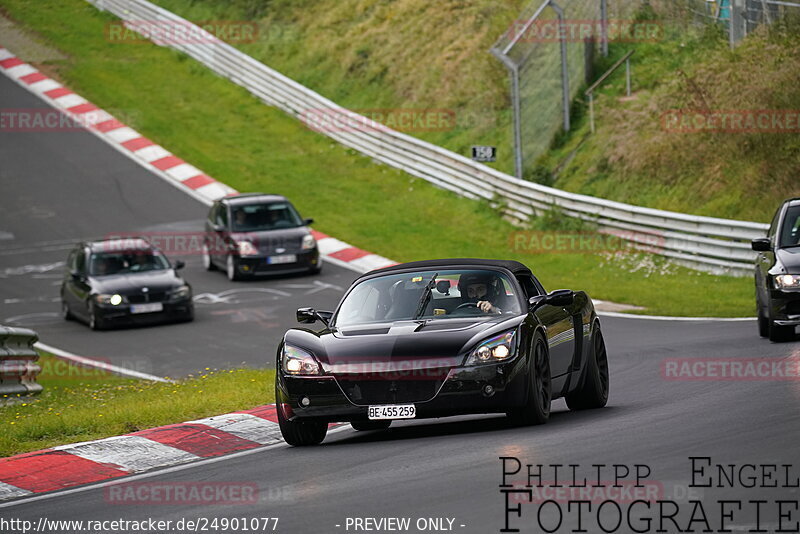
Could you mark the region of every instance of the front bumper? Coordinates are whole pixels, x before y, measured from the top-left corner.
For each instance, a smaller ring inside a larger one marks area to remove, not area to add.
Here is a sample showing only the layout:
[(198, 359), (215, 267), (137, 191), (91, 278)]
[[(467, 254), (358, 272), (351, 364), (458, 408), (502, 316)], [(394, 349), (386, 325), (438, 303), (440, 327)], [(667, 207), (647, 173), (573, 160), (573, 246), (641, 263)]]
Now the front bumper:
[(162, 302), (162, 311), (145, 313), (131, 313), (131, 304), (123, 304), (115, 306), (97, 304), (94, 308), (98, 318), (107, 323), (122, 324), (150, 324), (154, 323), (175, 321), (188, 319), (193, 317), (194, 308), (191, 296), (186, 298), (171, 300)]
[(775, 324), (781, 326), (800, 326), (800, 290), (784, 290), (774, 289), (770, 291), (770, 315)]
[[(430, 418), (469, 414), (494, 413), (504, 413), (509, 410), (524, 405), (527, 397), (528, 381), (525, 360), (519, 358), (511, 362), (471, 367), (456, 367), (451, 369), (432, 398), (410, 401), (393, 402), (385, 399), (375, 399), (368, 402), (355, 402), (345, 394), (339, 380), (335, 376), (302, 377), (290, 376), (278, 371), (276, 393), (276, 403), (288, 405), (286, 412), (292, 420), (296, 418), (323, 420), (329, 422), (343, 422), (367, 420), (368, 406), (382, 404), (414, 404), (416, 408), (416, 418)], [(310, 402), (306, 407), (299, 402), (306, 397)], [(386, 389), (392, 388), (392, 380), (386, 379)], [(492, 393), (488, 395), (485, 389), (487, 385), (492, 387)]]
[(319, 250), (316, 248), (305, 251), (299, 252), (294, 252), (297, 261), (292, 263), (270, 264), (268, 261), (269, 256), (264, 255), (254, 256), (242, 256), (236, 259), (236, 268), (239, 274), (247, 276), (288, 274), (302, 272), (306, 272), (315, 270), (319, 267), (320, 257)]

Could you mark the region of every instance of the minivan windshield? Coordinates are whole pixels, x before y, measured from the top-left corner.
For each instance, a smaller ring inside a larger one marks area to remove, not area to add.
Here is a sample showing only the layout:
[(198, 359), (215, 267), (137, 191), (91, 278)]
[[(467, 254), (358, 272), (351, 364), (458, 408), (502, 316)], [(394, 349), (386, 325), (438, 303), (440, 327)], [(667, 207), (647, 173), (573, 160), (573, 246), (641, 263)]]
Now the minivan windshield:
[(272, 203), (265, 203), (241, 205), (233, 205), (231, 211), (231, 221), (232, 229), (237, 232), (246, 232), (265, 231), (299, 227), (305, 224), (292, 205), (287, 202), (274, 202)]
[(780, 234), (779, 248), (794, 247), (800, 245), (800, 206), (793, 206), (788, 209), (786, 213)]
[[(499, 271), (470, 269), (466, 270), (452, 270), (422, 271), (387, 275), (365, 280), (350, 291), (340, 306), (334, 319), (335, 326), (341, 327), (359, 324), (405, 320), (422, 320), (521, 314), (521, 308), (516, 288), (507, 275)], [(491, 312), (483, 312), (477, 304), (489, 301), (493, 308)]]

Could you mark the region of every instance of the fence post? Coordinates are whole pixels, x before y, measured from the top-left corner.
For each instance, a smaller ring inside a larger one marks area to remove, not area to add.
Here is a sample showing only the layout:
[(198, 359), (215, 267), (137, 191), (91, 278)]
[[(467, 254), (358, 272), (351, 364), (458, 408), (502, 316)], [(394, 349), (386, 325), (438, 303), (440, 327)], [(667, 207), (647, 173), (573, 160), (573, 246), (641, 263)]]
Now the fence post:
[(523, 177), (523, 170), (521, 120), (521, 101), (519, 75), (519, 67), (515, 65), (511, 66), (513, 110), (514, 137), (515, 176), (521, 180)]
[(601, 0), (601, 40), (602, 44), (601, 48), (603, 57), (608, 57), (609, 50), (608, 47), (608, 15), (607, 0)]
[(564, 17), (564, 10), (557, 4), (551, 1), (550, 5), (557, 13), (559, 22), (561, 61), (562, 94), (563, 110), (563, 125), (564, 131), (569, 131), (571, 126), (570, 121), (570, 101), (569, 78), (566, 37), (566, 23)]

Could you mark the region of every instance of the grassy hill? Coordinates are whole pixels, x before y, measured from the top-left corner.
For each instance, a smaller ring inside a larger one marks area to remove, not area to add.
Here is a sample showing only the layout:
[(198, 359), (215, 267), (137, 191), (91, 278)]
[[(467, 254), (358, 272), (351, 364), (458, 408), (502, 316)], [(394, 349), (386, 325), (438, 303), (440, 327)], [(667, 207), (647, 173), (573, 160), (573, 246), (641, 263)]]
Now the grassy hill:
[[(672, 109), (742, 110), (747, 109), (800, 109), (800, 32), (795, 22), (785, 31), (757, 32), (732, 53), (721, 29), (693, 27), (667, 0), (651, 2), (652, 10), (638, 13), (638, 18), (663, 22), (665, 39), (652, 43), (612, 44), (611, 57), (598, 60), (594, 71), (600, 73), (629, 49), (637, 49), (633, 61), (635, 99), (620, 101), (625, 85), (620, 71), (598, 95), (598, 135), (589, 136), (584, 103), (575, 104), (576, 119), (573, 131), (556, 139), (552, 151), (526, 172), (531, 178), (564, 189), (657, 208), (731, 218), (768, 221), (777, 203), (787, 196), (800, 194), (800, 134), (673, 133), (662, 129), (661, 114)], [(416, 132), (412, 134), (466, 155), (472, 144), (491, 144), (501, 147), (496, 169), (512, 172), (508, 79), (506, 69), (487, 51), (528, 2), (520, 0), (402, 0), (235, 0), (223, 3), (212, 0), (156, 0), (161, 5), (192, 20), (257, 20), (261, 28), (257, 42), (238, 47), (274, 68), (347, 107), (359, 109), (390, 108), (441, 108), (454, 110), (459, 126), (448, 132)]]

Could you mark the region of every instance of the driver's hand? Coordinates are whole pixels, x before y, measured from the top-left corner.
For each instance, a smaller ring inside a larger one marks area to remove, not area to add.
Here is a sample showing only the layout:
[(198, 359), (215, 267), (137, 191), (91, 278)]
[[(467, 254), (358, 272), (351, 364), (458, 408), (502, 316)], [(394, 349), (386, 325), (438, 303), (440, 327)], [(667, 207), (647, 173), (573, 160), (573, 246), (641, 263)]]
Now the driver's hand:
[(499, 310), (488, 301), (479, 301), (477, 304), (478, 308), (485, 313), (497, 313), (498, 311)]

